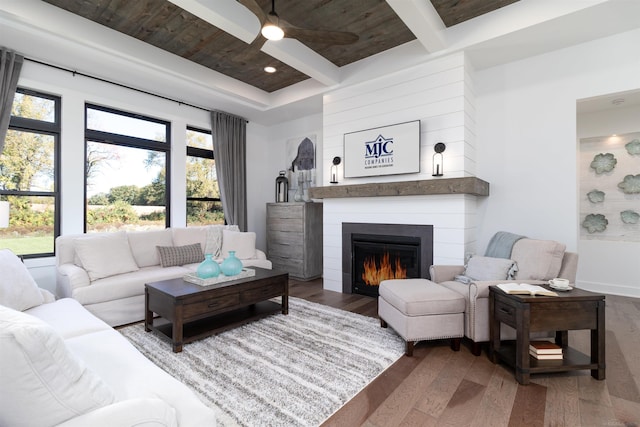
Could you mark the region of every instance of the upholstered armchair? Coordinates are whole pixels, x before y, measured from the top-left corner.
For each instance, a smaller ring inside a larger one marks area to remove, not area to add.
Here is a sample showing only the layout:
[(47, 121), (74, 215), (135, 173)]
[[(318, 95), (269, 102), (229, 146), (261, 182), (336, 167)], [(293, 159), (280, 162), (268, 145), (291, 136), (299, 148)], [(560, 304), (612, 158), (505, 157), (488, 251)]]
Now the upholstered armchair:
[[(575, 281), (578, 259), (578, 253), (565, 252), (566, 246), (555, 241), (521, 238), (513, 244), (509, 259), (513, 260), (515, 267), (503, 273), (508, 277), (510, 272), (511, 279), (502, 279), (498, 277), (487, 277), (487, 272), (491, 268), (486, 268), (480, 273), (468, 272), (469, 262), (467, 266), (447, 265), (435, 265), (430, 268), (431, 280), (464, 296), (466, 301), (464, 320), (465, 337), (472, 341), (472, 353), (477, 356), (481, 351), (481, 344), (489, 341), (489, 286), (501, 283), (515, 283), (546, 284), (548, 280), (558, 277), (568, 279), (572, 285)], [(515, 330), (502, 324), (501, 333), (502, 340), (515, 339)], [(481, 280), (473, 279), (472, 274), (484, 276)], [(481, 257), (486, 262), (492, 258)], [(552, 336), (545, 333), (543, 336)]]

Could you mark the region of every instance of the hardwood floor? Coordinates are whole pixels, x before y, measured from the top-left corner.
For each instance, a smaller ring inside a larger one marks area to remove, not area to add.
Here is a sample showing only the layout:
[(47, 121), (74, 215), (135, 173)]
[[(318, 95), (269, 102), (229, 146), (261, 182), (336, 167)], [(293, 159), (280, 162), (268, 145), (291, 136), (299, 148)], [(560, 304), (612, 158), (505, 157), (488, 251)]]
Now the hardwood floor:
[[(592, 378), (589, 371), (532, 375), (532, 383), (527, 386), (518, 385), (512, 371), (508, 366), (490, 363), (484, 348), (482, 356), (475, 357), (464, 343), (460, 352), (452, 352), (448, 342), (421, 342), (416, 345), (413, 358), (404, 356), (363, 390), (322, 425), (326, 427), (335, 426), (391, 427), (396, 426), (584, 426), (631, 427), (640, 426), (640, 314), (640, 299), (606, 295), (606, 380), (598, 381)], [(290, 281), (290, 295), (369, 316), (377, 317), (377, 299), (365, 296), (345, 294), (322, 290), (322, 280), (308, 282)], [(569, 331), (570, 346), (589, 354), (589, 331)]]

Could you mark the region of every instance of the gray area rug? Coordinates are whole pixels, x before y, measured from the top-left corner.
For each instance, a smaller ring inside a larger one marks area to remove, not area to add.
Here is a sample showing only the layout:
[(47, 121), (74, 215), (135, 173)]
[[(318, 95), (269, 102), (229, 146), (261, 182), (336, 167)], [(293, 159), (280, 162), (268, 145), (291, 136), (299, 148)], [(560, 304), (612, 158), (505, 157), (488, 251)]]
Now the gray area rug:
[(167, 372), (192, 388), (203, 401), (217, 412), (220, 426), (318, 426), (399, 358), (404, 353), (404, 342), (389, 328), (383, 329), (375, 319), (295, 298), (289, 298), (289, 315), (274, 315), (212, 337), (184, 345), (182, 353), (172, 353), (170, 344), (151, 333), (145, 333), (143, 323), (119, 329), (143, 354)]

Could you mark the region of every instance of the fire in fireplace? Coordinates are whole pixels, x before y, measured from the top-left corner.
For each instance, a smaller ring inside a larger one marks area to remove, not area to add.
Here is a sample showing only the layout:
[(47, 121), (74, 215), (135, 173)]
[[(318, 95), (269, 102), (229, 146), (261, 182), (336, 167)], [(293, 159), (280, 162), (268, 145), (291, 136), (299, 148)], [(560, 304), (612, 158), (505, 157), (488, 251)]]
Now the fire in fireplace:
[(384, 280), (391, 279), (416, 278), (422, 277), (429, 278), (428, 269), (433, 259), (433, 227), (428, 225), (378, 224), (343, 223), (343, 293), (357, 293), (377, 297), (379, 284)]
[(394, 262), (391, 261), (391, 257), (388, 251), (385, 251), (379, 263), (376, 256), (372, 255), (368, 257), (364, 260), (364, 270), (361, 277), (365, 284), (371, 286), (377, 286), (381, 281), (389, 279), (403, 279), (407, 278), (407, 269), (402, 264), (398, 255), (394, 256)]

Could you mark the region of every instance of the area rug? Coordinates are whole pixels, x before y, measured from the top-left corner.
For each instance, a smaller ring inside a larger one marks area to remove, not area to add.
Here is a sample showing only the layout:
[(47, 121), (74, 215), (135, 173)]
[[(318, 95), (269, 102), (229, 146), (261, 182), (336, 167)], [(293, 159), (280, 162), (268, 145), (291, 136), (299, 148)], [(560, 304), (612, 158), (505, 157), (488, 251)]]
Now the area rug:
[(199, 397), (216, 412), (220, 426), (318, 426), (399, 358), (404, 353), (404, 342), (390, 329), (381, 328), (378, 320), (296, 298), (289, 298), (289, 315), (274, 315), (212, 337), (185, 345), (181, 353), (173, 353), (170, 344), (153, 333), (146, 333), (141, 323), (120, 330), (143, 354), (167, 372), (192, 388)]

